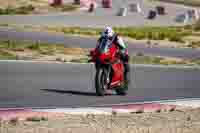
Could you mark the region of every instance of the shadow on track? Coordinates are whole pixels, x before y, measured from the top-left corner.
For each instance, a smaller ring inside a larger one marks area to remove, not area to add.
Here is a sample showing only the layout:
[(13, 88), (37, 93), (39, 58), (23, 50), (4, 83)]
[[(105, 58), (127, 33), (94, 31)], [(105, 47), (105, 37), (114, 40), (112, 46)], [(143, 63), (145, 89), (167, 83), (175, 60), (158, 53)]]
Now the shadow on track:
[(50, 89), (40, 89), (43, 91), (51, 92), (55, 93), (66, 94), (78, 95), (87, 96), (97, 96), (96, 93), (92, 92), (84, 92), (69, 90), (64, 90)]

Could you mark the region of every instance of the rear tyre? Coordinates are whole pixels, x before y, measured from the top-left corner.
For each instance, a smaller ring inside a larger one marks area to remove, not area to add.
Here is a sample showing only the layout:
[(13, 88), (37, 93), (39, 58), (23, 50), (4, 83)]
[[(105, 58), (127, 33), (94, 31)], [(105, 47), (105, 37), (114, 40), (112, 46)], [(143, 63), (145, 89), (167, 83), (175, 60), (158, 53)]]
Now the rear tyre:
[(127, 65), (123, 67), (126, 67), (124, 74), (124, 80), (122, 84), (119, 88), (116, 89), (116, 93), (119, 95), (126, 95), (127, 93), (130, 81), (130, 68), (129, 64), (124, 64)]
[(96, 94), (99, 96), (104, 96), (105, 95), (107, 87), (106, 89), (107, 85), (108, 87), (107, 80), (107, 70), (105, 68), (101, 68), (97, 70), (95, 78), (95, 82)]

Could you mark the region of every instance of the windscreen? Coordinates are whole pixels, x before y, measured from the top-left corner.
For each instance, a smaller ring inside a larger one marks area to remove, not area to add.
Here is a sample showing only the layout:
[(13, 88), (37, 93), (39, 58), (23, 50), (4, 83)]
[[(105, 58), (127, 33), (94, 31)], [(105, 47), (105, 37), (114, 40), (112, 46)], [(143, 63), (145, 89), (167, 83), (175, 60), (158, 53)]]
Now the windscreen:
[(107, 38), (102, 38), (98, 46), (98, 50), (100, 53), (104, 53), (108, 52), (111, 45), (111, 41)]

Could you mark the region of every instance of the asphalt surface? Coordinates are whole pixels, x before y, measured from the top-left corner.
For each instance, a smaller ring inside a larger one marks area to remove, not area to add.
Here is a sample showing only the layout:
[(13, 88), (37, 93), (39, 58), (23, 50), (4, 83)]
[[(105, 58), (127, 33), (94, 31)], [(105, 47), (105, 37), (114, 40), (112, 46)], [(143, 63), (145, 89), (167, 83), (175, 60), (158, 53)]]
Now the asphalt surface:
[[(131, 68), (132, 74), (132, 82), (127, 96), (117, 96), (115, 95), (102, 97), (98, 97), (95, 95), (93, 79), (95, 71), (92, 65), (86, 64), (82, 65), (78, 64), (56, 64), (34, 63), (11, 62), (1, 61), (0, 64), (0, 107), (72, 107), (78, 107), (93, 106), (109, 104), (113, 104), (159, 100), (183, 98), (198, 98), (200, 95), (200, 70), (194, 69), (180, 69), (156, 67), (151, 67), (139, 66)], [(178, 5), (161, 3), (166, 6), (167, 14), (166, 16), (158, 16), (156, 20), (151, 21), (146, 19), (149, 10), (154, 8), (157, 4), (150, 4), (143, 1), (136, 0), (132, 1), (128, 0), (114, 0), (114, 7), (112, 10), (108, 9), (97, 8), (94, 13), (79, 12), (43, 15), (29, 15), (25, 16), (21, 15), (13, 16), (0, 16), (0, 24), (37, 25), (43, 26), (46, 25), (56, 25), (88, 27), (104, 27), (109, 25), (114, 26), (139, 26), (150, 25), (161, 26), (182, 25), (182, 23), (177, 23), (173, 20), (177, 15), (185, 12), (188, 8)], [(0, 39), (33, 40), (38, 40), (51, 43), (61, 43), (68, 47), (78, 46), (84, 48), (91, 48), (95, 46), (96, 42), (95, 38), (76, 37), (35, 32), (22, 32), (4, 29), (0, 29)], [(151, 48), (147, 48), (145, 44), (135, 45), (129, 42), (129, 52), (140, 52), (147, 54), (188, 58), (200, 58), (200, 53), (198, 50), (186, 49), (164, 48), (155, 47)], [(118, 9), (123, 6), (127, 5), (133, 2), (141, 2), (143, 12), (141, 14), (128, 12), (127, 17), (122, 17), (116, 16)]]
[[(162, 26), (183, 25), (183, 23), (179, 23), (175, 22), (175, 20), (176, 16), (185, 13), (188, 8), (189, 10), (189, 7), (187, 7), (180, 5), (165, 3), (159, 2), (155, 2), (151, 3), (146, 0), (113, 0), (113, 8), (111, 9), (105, 9), (101, 7), (101, 0), (97, 0), (99, 4), (98, 3), (99, 7), (92, 13), (88, 13), (87, 11), (79, 11), (64, 13), (54, 13), (43, 15), (21, 15), (11, 16), (7, 15), (3, 16), (0, 16), (0, 24), (7, 24), (30, 25), (38, 25), (42, 26), (53, 25), (53, 26), (58, 25), (69, 26), (92, 27), (104, 27), (109, 25), (112, 26), (119, 26), (123, 27), (132, 26), (148, 26), (146, 25)], [(163, 16), (157, 16), (156, 19), (152, 20), (148, 20), (147, 18), (149, 10), (155, 10), (155, 5), (161, 5), (165, 6), (167, 15)], [(129, 5), (132, 3), (140, 3), (142, 11), (142, 13), (138, 13), (130, 12), (129, 9)], [(122, 17), (116, 15), (119, 10), (122, 7), (127, 7), (128, 11), (127, 16)], [(187, 24), (191, 23), (193, 21), (189, 21)]]
[(108, 104), (114, 104), (134, 102), (140, 102), (156, 100), (160, 100), (184, 98), (200, 98), (200, 69), (191, 69), (155, 67), (139, 66), (133, 66), (131, 69), (132, 82), (127, 96), (120, 96), (114, 95), (102, 97), (99, 97), (95, 95), (94, 83), (93, 79), (94, 75), (94, 67), (90, 64), (56, 64), (17, 62), (13, 62), (1, 61), (0, 64), (0, 107), (70, 107), (75, 107), (96, 106)]
[[(47, 42), (53, 44), (65, 44), (66, 47), (73, 47), (90, 48), (94, 48), (96, 45), (97, 38), (88, 38), (77, 36), (67, 36), (63, 34), (52, 34), (45, 32), (30, 32), (18, 31), (11, 29), (4, 28), (0, 28), (0, 39), (4, 39), (23, 40), (29, 40), (36, 41)], [(175, 57), (185, 58), (189, 59), (193, 59), (200, 58), (200, 51), (198, 50), (192, 49), (186, 48), (188, 49), (174, 48), (166, 48), (155, 46), (151, 47), (153, 48), (148, 48), (146, 44), (141, 42), (142, 43), (136, 43), (138, 44), (131, 42), (127, 42), (128, 46), (129, 52), (133, 54), (140, 52), (144, 53), (146, 55), (166, 56)]]

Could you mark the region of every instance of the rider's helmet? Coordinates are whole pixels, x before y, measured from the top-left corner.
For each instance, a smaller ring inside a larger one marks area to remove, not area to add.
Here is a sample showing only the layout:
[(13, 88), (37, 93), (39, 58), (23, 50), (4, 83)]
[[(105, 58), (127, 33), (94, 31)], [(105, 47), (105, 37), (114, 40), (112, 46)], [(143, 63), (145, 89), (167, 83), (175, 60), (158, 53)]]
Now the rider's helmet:
[(113, 29), (110, 27), (106, 27), (103, 32), (103, 36), (106, 36), (110, 38), (113, 37), (114, 33)]

